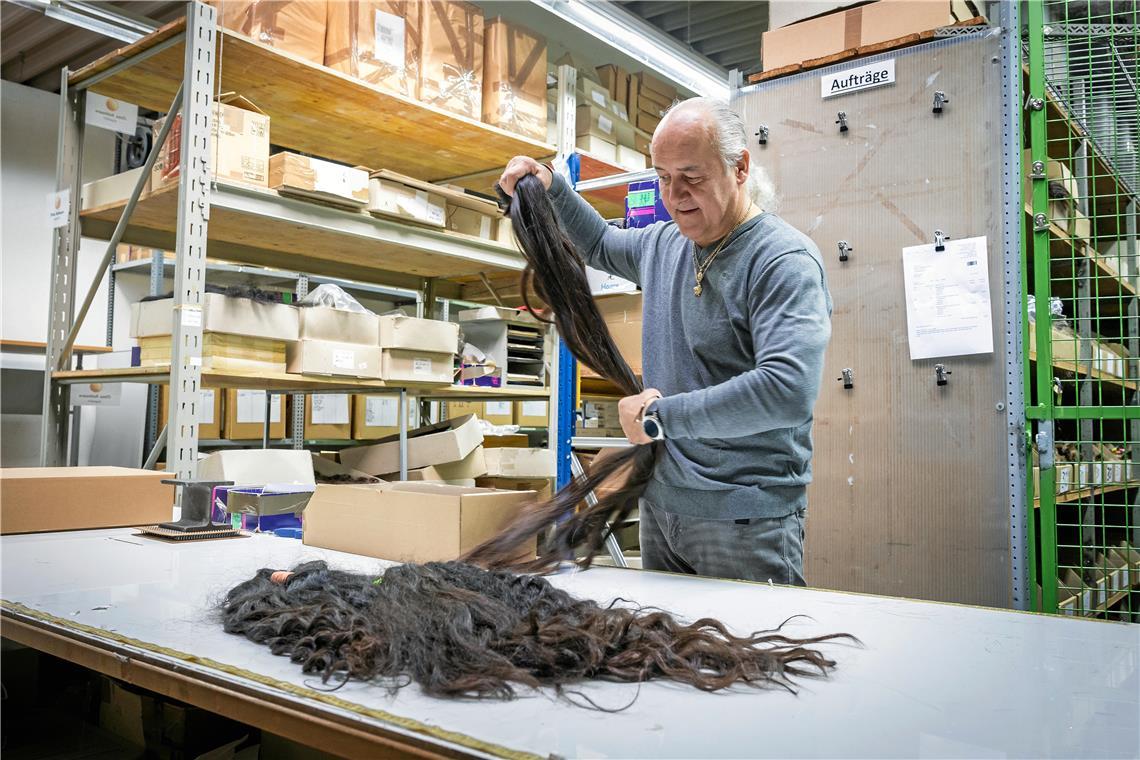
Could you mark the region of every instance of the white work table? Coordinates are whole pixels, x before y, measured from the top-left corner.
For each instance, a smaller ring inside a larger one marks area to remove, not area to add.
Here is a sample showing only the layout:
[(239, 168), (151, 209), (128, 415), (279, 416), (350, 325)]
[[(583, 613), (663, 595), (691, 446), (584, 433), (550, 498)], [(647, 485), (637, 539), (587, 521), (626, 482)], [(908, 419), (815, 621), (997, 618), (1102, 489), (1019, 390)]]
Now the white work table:
[(440, 700), (426, 697), (413, 685), (391, 697), (385, 689), (356, 682), (322, 694), (320, 680), (305, 676), (287, 659), (222, 630), (212, 608), (228, 589), (262, 567), (283, 568), (318, 557), (341, 569), (373, 572), (379, 560), (307, 547), (299, 541), (268, 536), (170, 545), (122, 529), (3, 537), (2, 558), (3, 635), (111, 675), (326, 749), (358, 756), (398, 747), (420, 754), (647, 758), (772, 757), (1134, 757), (1140, 755), (1140, 626), (869, 596), (739, 583), (609, 568), (552, 576), (553, 583), (577, 595), (605, 602), (617, 597), (664, 608), (689, 619), (714, 615), (739, 632), (772, 627), (796, 613), (811, 616), (788, 623), (789, 634), (805, 636), (845, 630), (861, 638), (864, 646), (824, 645), (839, 665), (829, 679), (802, 681), (799, 693), (743, 688), (712, 694), (665, 682), (636, 684), (586, 683), (580, 689), (602, 707), (620, 707), (639, 694), (631, 707), (614, 715), (583, 709), (543, 692), (509, 702)]

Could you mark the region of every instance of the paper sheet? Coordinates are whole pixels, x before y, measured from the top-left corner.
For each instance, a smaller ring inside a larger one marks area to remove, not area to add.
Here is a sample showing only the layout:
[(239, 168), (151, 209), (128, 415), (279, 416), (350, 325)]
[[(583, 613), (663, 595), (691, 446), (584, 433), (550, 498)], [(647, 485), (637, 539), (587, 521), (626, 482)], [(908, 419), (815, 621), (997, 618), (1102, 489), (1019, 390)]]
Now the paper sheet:
[(349, 396), (345, 394), (311, 394), (311, 424), (332, 425), (342, 425), (350, 423)]
[(398, 423), (398, 409), (399, 401), (397, 397), (389, 396), (367, 396), (365, 403), (365, 424), (369, 427), (395, 427)]
[(993, 353), (992, 309), (988, 276), (987, 243), (985, 236), (959, 240), (946, 240), (944, 251), (936, 252), (933, 244), (903, 248), (902, 252), (905, 286), (910, 354), (912, 360), (989, 353)]
[[(265, 415), (265, 392), (258, 390), (237, 390), (237, 408), (236, 419), (238, 423), (264, 423)], [(270, 418), (271, 425), (281, 422), (281, 394), (272, 394)]]

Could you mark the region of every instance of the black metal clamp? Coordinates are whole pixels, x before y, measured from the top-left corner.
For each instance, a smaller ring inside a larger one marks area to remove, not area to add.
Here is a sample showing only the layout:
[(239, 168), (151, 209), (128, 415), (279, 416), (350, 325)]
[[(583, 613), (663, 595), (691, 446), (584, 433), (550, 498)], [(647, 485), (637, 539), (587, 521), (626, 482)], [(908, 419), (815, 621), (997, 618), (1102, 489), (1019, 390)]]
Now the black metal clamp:
[(844, 133), (848, 131), (847, 117), (846, 112), (840, 111), (837, 115), (837, 119), (835, 123), (839, 125), (839, 132)]
[(941, 114), (943, 111), (944, 105), (950, 103), (949, 99), (943, 91), (936, 91), (933, 96), (933, 102), (932, 113), (937, 114)]
[(765, 125), (760, 125), (755, 135), (758, 137), (758, 144), (763, 146), (767, 145), (769, 133), (769, 127)]
[(843, 382), (843, 389), (848, 390), (853, 389), (853, 369), (849, 368), (845, 368), (841, 370), (841, 377), (837, 378), (837, 381)]
[(944, 364), (939, 363), (934, 366), (934, 370), (936, 375), (936, 386), (946, 386), (948, 383), (948, 376), (952, 374), (952, 371), (946, 368)]
[(854, 250), (852, 246), (845, 240), (840, 240), (837, 244), (839, 255), (839, 262), (848, 262), (850, 255)]
[(223, 523), (213, 523), (211, 519), (212, 505), (211, 501), (213, 492), (216, 487), (234, 485), (234, 481), (210, 481), (171, 479), (163, 479), (161, 483), (182, 486), (181, 519), (177, 521), (159, 524), (160, 528), (181, 532), (232, 531), (231, 525)]

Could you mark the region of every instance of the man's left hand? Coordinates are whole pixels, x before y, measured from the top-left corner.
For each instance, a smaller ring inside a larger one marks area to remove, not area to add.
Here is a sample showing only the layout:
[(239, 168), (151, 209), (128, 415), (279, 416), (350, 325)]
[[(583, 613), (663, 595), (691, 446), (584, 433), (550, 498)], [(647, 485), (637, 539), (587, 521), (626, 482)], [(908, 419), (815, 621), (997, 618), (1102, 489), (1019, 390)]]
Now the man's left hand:
[(646, 389), (642, 393), (621, 399), (618, 406), (619, 418), (623, 431), (630, 442), (636, 445), (647, 444), (653, 441), (645, 432), (642, 425), (641, 418), (644, 409), (651, 401), (661, 398), (662, 394), (656, 389)]

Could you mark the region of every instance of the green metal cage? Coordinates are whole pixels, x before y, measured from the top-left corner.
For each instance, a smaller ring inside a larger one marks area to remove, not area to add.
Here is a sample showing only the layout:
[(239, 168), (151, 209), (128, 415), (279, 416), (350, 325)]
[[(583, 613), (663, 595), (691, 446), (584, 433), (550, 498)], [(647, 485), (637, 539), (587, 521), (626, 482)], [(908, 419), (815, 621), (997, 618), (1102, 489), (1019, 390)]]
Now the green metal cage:
[(1023, 133), (1024, 277), (1027, 315), (1024, 342), (1028, 349), (1025, 393), (1032, 440), (1028, 442), (1033, 463), (1030, 491), (1035, 507), (1027, 525), (1030, 544), (1036, 551), (1033, 576), (1038, 594), (1035, 607), (1041, 611), (1140, 622), (1140, 315), (1137, 234), (1140, 125), (1140, 7), (1134, 1), (1026, 2)]

